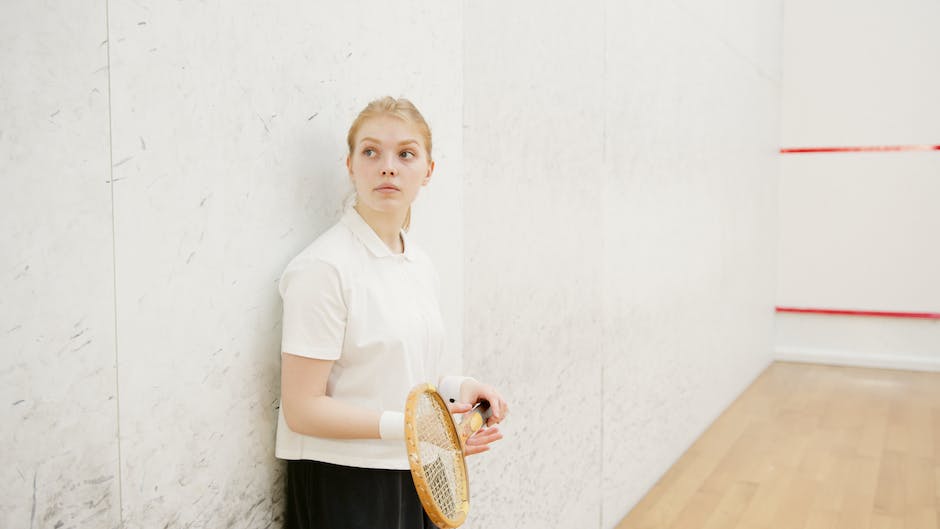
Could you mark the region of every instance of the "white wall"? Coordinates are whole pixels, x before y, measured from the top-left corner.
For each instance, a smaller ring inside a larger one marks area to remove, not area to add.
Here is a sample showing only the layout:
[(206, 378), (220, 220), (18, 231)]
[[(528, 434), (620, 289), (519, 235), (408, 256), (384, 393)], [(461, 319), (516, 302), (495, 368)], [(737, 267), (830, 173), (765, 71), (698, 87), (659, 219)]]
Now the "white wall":
[(62, 10), (32, 2), (4, 3), (0, 20), (0, 220), (0, 394), (0, 526), (5, 528), (54, 527), (56, 523), (113, 528), (119, 521), (120, 494), (114, 328), (114, 282), (111, 236), (111, 196), (109, 172), (107, 48), (100, 45), (107, 37), (104, 1), (84, 3), (81, 9)]
[(488, 455), (471, 460), (474, 500), (469, 527), (612, 527), (771, 358), (779, 79), (780, 2), (595, 2), (585, 3), (332, 3), (328, 5), (290, 4), (114, 2), (50, 7), (5, 4), (0, 21), (3, 231), (0, 364), (3, 453), (12, 459), (0, 472), (0, 526), (10, 527), (213, 527), (279, 527), (282, 467), (273, 458), (280, 310), (274, 283), (286, 261), (335, 220), (346, 191), (343, 136), (356, 111), (379, 94), (406, 95), (418, 104), (435, 130), (436, 177), (415, 208), (414, 233), (433, 254), (444, 282), (444, 315), (454, 347), (464, 346), (466, 370), (503, 388), (514, 405), (504, 440)]
[(740, 2), (618, 4), (608, 12), (609, 97), (624, 93), (623, 104), (608, 115), (606, 236), (606, 323), (604, 379), (604, 512), (607, 527), (621, 517), (770, 361), (775, 248), (776, 158), (780, 65), (779, 56), (780, 2)]
[[(465, 5), (465, 119), (466, 363), (509, 390), (515, 408), (505, 427), (508, 436), (490, 457), (473, 463), (475, 502), (472, 527), (613, 527), (687, 447), (770, 360), (773, 311), (778, 130), (780, 2), (734, 3), (587, 2), (554, 4), (534, 14), (528, 5), (476, 1)], [(532, 493), (545, 482), (549, 490)]]
[(0, 527), (116, 527), (208, 527), (279, 527), (282, 467), (273, 457), (275, 405), (278, 393), (280, 309), (275, 283), (286, 261), (336, 220), (348, 187), (343, 163), (345, 131), (357, 111), (375, 96), (407, 95), (417, 103), (434, 127), (438, 168), (431, 192), (416, 205), (415, 222), (434, 217), (415, 231), (439, 263), (444, 284), (444, 318), (459, 345), (462, 313), (461, 168), (462, 73), (460, 7), (442, 3), (333, 3), (325, 20), (322, 7), (304, 2), (272, 5), (243, 2), (178, 3), (117, 1), (50, 6), (4, 3), (0, 20), (2, 147), (3, 289), (0, 376), (4, 464), (0, 474)]
[[(344, 164), (346, 127), (368, 99), (387, 94), (411, 96), (435, 125), (443, 154), (459, 149), (460, 115), (452, 100), (461, 87), (460, 68), (448, 59), (459, 52), (460, 38), (456, 7), (427, 7), (421, 2), (384, 7), (354, 3), (333, 4), (329, 24), (322, 17), (321, 7), (300, 2), (285, 5), (212, 3), (195, 5), (134, 2), (113, 5), (110, 12), (113, 148), (114, 172), (118, 352), (125, 521), (129, 527), (161, 527), (165, 522), (259, 527), (278, 514), (278, 465), (271, 464), (272, 437), (279, 372), (279, 301), (274, 284), (287, 260), (335, 221), (347, 186)], [(440, 201), (456, 196), (460, 167), (451, 164), (453, 156), (442, 155)], [(460, 252), (460, 241), (433, 231), (435, 253)], [(455, 225), (461, 216), (457, 208), (442, 211), (442, 226)], [(384, 35), (390, 26), (399, 28), (392, 43)], [(456, 323), (451, 305), (448, 323)], [(436, 32), (422, 30), (434, 23)]]
[[(602, 2), (559, 2), (533, 16), (531, 3), (471, 2), (464, 4), (465, 130), (464, 237), (466, 248), (465, 366), (481, 379), (489, 380), (506, 390), (513, 410), (504, 427), (507, 436), (487, 458), (472, 462), (473, 513), (470, 528), (598, 527), (600, 516), (603, 333), (601, 260), (603, 256), (604, 119), (603, 86), (604, 53), (603, 10)], [(536, 493), (545, 482), (550, 486)]]
[[(940, 245), (936, 244), (940, 225), (940, 151), (786, 154), (781, 159), (778, 305), (836, 309), (940, 313)], [(940, 74), (935, 59), (940, 50), (940, 35), (935, 31), (940, 18), (940, 5), (933, 1), (911, 0), (893, 4), (889, 10), (880, 4), (837, 1), (823, 3), (793, 0), (786, 2), (782, 112), (782, 146), (787, 147), (874, 146), (940, 144)], [(777, 317), (776, 345), (778, 358), (918, 369), (940, 369), (940, 321), (883, 318), (782, 314)]]

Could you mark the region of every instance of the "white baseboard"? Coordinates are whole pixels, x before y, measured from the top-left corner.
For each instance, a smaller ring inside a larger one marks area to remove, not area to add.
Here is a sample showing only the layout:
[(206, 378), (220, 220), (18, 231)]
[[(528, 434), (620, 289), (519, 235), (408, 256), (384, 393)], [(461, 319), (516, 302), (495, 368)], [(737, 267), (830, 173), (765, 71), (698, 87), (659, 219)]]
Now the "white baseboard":
[(940, 359), (902, 355), (870, 354), (861, 352), (825, 349), (776, 346), (775, 351), (775, 360), (847, 366), (922, 371), (940, 372)]

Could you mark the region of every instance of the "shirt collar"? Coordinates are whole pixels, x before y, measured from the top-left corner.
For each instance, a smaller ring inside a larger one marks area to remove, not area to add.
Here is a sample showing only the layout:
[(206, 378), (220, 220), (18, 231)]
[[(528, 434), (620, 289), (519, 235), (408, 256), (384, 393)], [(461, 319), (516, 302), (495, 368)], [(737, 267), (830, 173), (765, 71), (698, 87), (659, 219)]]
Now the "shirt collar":
[(353, 206), (349, 206), (344, 213), (341, 222), (349, 228), (364, 246), (374, 255), (380, 258), (401, 255), (410, 262), (414, 260), (414, 251), (410, 240), (404, 229), (400, 231), (403, 242), (404, 250), (404, 254), (396, 254), (391, 251), (388, 246), (384, 243)]

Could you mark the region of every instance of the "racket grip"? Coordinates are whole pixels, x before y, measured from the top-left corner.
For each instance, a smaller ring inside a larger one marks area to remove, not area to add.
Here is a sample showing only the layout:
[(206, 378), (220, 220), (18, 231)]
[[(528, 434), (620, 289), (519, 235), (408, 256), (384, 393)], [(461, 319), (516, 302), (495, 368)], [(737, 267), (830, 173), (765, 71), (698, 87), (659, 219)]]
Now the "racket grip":
[(469, 437), (482, 428), (491, 415), (493, 414), (488, 401), (481, 401), (468, 412), (464, 414), (457, 428), (462, 446)]

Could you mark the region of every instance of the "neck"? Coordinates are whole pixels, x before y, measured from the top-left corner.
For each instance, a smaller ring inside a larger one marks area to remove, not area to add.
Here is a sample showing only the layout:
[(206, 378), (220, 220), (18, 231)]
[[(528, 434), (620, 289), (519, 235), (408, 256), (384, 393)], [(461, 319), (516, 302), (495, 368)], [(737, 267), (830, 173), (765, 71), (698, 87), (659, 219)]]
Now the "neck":
[(407, 212), (382, 212), (373, 210), (358, 203), (355, 208), (358, 213), (393, 253), (403, 253), (404, 249), (400, 232), (402, 228)]

